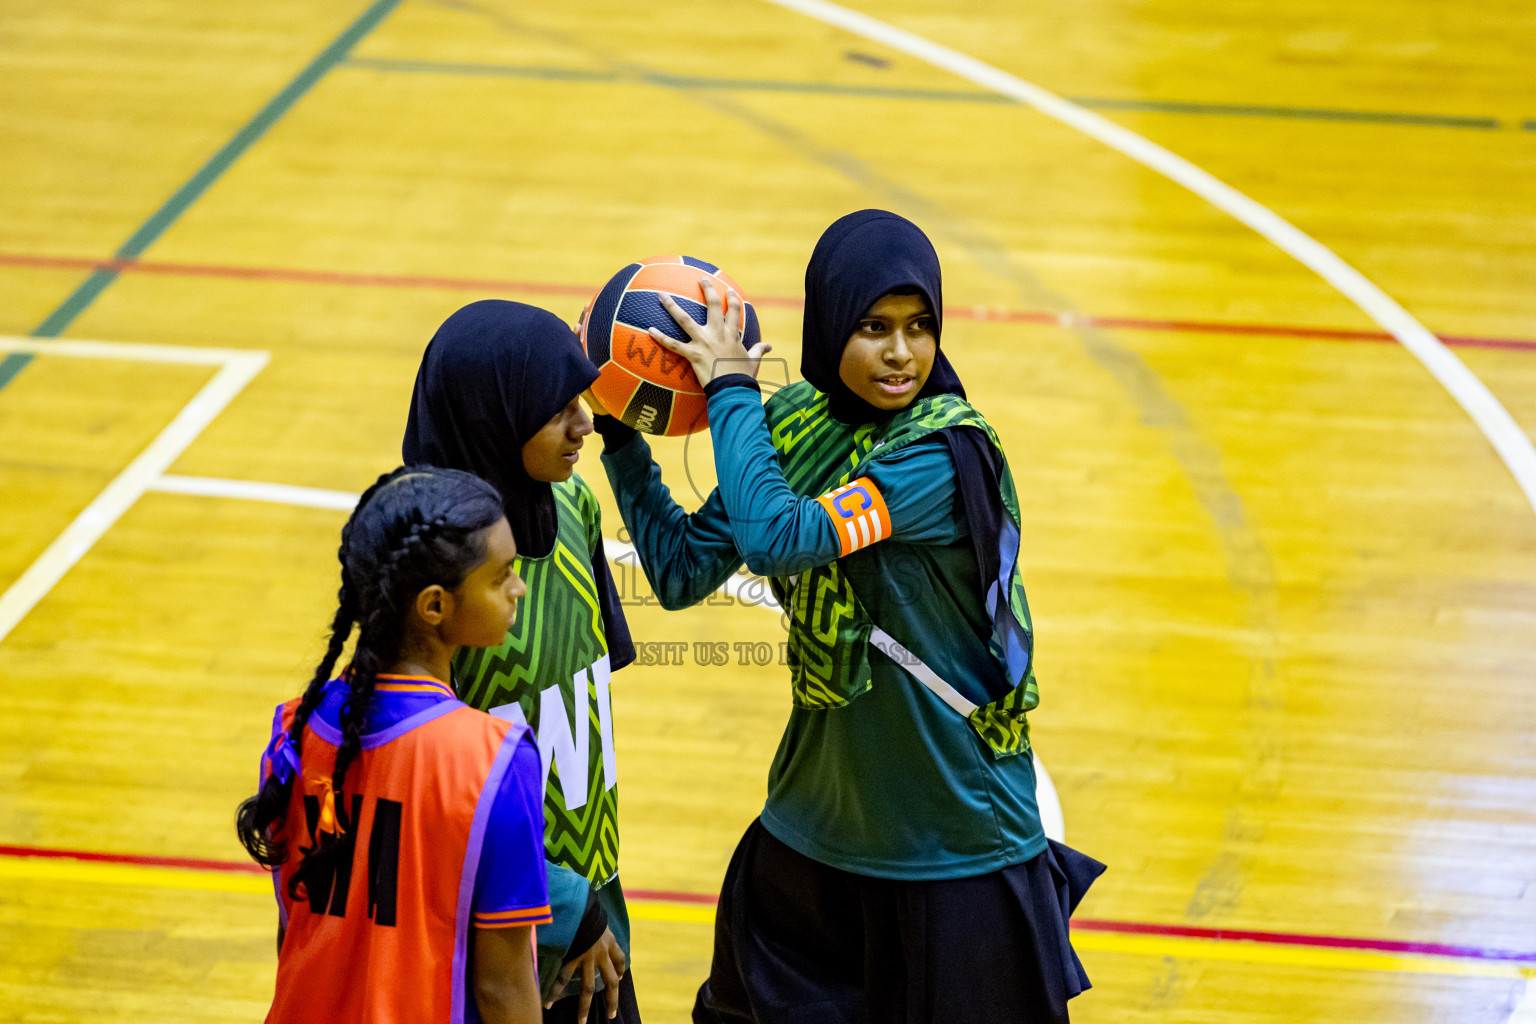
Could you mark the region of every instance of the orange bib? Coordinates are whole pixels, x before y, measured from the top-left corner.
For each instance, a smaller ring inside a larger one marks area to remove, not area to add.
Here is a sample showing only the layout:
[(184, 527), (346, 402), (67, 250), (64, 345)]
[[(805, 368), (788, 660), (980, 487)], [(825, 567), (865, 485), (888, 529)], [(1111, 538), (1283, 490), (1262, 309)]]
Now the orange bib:
[[(287, 851), (287, 860), (273, 875), (285, 929), (269, 1024), (358, 1021), (461, 1024), (466, 1014), (469, 927), (481, 848), (493, 804), (516, 747), (529, 730), (471, 709), (456, 700), (445, 700), (395, 726), (363, 737), (363, 750), (347, 772), (345, 793), (332, 793), (330, 783), (341, 736), (314, 715), (303, 737), (300, 772), (295, 778), (286, 819), (275, 837)], [(329, 878), (300, 889), (298, 900), (289, 897), (288, 882), (302, 860), (302, 849), (331, 840), (342, 825), (355, 835), (353, 856)], [(300, 703), (296, 699), (280, 707), (273, 729), (287, 730)]]

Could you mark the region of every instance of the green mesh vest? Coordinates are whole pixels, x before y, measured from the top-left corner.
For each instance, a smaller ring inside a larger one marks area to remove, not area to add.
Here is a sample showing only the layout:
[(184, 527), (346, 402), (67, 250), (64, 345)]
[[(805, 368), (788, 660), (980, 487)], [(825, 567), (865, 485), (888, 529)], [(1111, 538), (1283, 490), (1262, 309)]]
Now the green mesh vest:
[[(829, 415), (827, 397), (803, 380), (775, 393), (766, 405), (767, 424), (788, 485), (803, 498), (823, 494), (862, 475), (870, 463), (945, 428), (967, 426), (982, 430), (1001, 457), (1003, 451), (994, 431), (974, 408), (957, 395), (943, 395), (917, 401), (885, 423), (849, 426)], [(872, 687), (870, 635), (875, 627), (837, 561), (806, 571), (795, 580), (775, 579), (770, 582), (789, 620), (788, 654), (794, 704), (807, 709), (830, 709), (848, 704)], [(1018, 565), (1019, 509), (1013, 480), (1003, 459), (1000, 497), (1006, 511), (1000, 580), (982, 582), (992, 587), (986, 601), (993, 620), (989, 649), (1004, 668), (1011, 688), (1006, 694), (978, 708), (967, 717), (972, 730), (1000, 757), (1029, 751), (1027, 713), (1039, 703), (1033, 668), (1032, 626)], [(869, 554), (861, 550), (846, 557), (856, 560)]]
[(545, 806), (546, 857), (600, 884), (616, 875), (618, 863), (617, 795), (609, 682), (608, 649), (603, 628), (599, 595), (592, 573), (590, 553), (598, 540), (598, 509), (596, 497), (578, 475), (567, 481), (552, 486), (557, 510), (557, 535), (552, 552), (541, 558), (518, 557), (513, 568), (527, 583), (527, 595), (519, 602), (517, 620), (499, 648), (463, 648), (452, 666), (460, 697), (470, 706), (527, 723), (535, 730), (546, 769)]

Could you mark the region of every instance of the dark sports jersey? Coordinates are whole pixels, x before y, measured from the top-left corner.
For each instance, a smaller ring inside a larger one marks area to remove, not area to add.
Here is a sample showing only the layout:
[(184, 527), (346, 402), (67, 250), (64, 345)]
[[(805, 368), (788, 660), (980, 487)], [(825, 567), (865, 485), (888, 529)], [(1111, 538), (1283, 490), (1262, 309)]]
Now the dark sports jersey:
[[(470, 928), (536, 925), (550, 920), (538, 830), (537, 763), (529, 730), (470, 710), (436, 680), (381, 676), (361, 747), (341, 793), (330, 788), (341, 735), (335, 720), (345, 685), (333, 680), (327, 690), (329, 713), (316, 712), (304, 732), (289, 808), (274, 838), (288, 853), (274, 879), (284, 931), (270, 1022), (325, 1020), (415, 1020), (458, 1024), (479, 1019), (469, 988)], [(355, 836), (352, 857), (327, 878), (309, 880), (293, 898), (288, 886), (306, 848), (337, 834), (342, 825)], [(267, 777), (300, 702), (279, 705), (261, 777)], [(495, 865), (482, 886), (480, 864)]]
[[(550, 554), (539, 558), (518, 557), (513, 567), (527, 585), (527, 594), (519, 603), (516, 621), (499, 648), (462, 649), (453, 666), (459, 694), (469, 705), (535, 729), (544, 766), (545, 845), (556, 924), (548, 931), (552, 946), (571, 939), (585, 906), (589, 885), (601, 888), (617, 876), (619, 851), (617, 775), (610, 694), (610, 660), (592, 562), (601, 537), (600, 510), (595, 496), (579, 475), (553, 485), (557, 522), (557, 536)], [(628, 954), (628, 932), (621, 896), (608, 904), (610, 926)], [(563, 950), (546, 950), (541, 931), (540, 972), (547, 982)]]
[[(869, 503), (870, 518), (851, 539), (826, 506), (852, 506), (839, 491), (794, 493), (785, 483), (777, 451), (793, 441), (770, 435), (757, 391), (727, 387), (709, 399), (710, 421), (721, 487), (691, 516), (673, 502), (641, 437), (603, 458), (648, 579), (666, 607), (683, 607), (702, 599), (744, 563), (762, 575), (788, 579), (834, 562), (846, 573), (871, 618), (970, 701), (980, 705), (1007, 688), (1004, 666), (988, 645), (991, 619), (950, 454), (941, 441), (917, 441), (859, 466), (881, 500)], [(867, 689), (855, 699), (812, 705), (798, 689), (771, 772), (762, 822), (780, 841), (819, 861), (854, 873), (904, 879), (936, 879), (981, 874), (1031, 859), (1045, 849), (1030, 756), (996, 756), (962, 717), (897, 662), (877, 651), (871, 654)], [(729, 501), (770, 497), (764, 505), (732, 520)]]

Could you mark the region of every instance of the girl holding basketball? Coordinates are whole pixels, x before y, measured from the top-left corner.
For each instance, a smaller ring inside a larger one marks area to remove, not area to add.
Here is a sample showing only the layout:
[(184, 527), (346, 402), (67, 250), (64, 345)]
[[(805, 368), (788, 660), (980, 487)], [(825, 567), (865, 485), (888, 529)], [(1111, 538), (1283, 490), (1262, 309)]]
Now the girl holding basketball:
[[(395, 1020), (534, 1024), (540, 1011), (532, 945), (535, 926), (551, 920), (543, 866), (540, 761), (530, 730), (470, 709), (453, 696), (449, 662), (460, 646), (497, 644), (514, 618), (523, 583), (511, 567), (517, 551), (496, 491), (468, 473), (404, 467), (381, 478), (363, 494), (341, 535), (342, 584), (328, 648), (303, 696), (277, 707), (258, 794), (241, 804), (236, 818), (240, 839), (257, 863), (272, 869), (279, 907), (279, 965), (269, 1022)], [(354, 626), (359, 634), (351, 662), (336, 679), (330, 675)]]
[(416, 381), (403, 443), (404, 460), (468, 471), (487, 479), (501, 495), (518, 549), (517, 572), (526, 580), (527, 596), (516, 624), (484, 649), (463, 650), (452, 665), (460, 695), (469, 705), (535, 729), (544, 759), (545, 846), (553, 923), (539, 931), (538, 961), (548, 1023), (568, 1024), (603, 1018), (639, 1022), (629, 961), (629, 920), (619, 879), (616, 768), (609, 684), (612, 672), (634, 660), (634, 651), (603, 550), (598, 502), (574, 468), (592, 423), (578, 398), (598, 376), (569, 327), (548, 311), (515, 302), (488, 300), (469, 304), (445, 321), (426, 348)]
[(894, 213), (863, 211), (840, 219), (824, 233), (807, 268), (802, 381), (777, 392), (764, 407), (753, 376), (715, 371), (742, 361), (738, 314), (706, 283), (706, 324), (667, 301), (687, 344), (652, 329), (657, 344), (689, 360), (705, 389), (720, 487), (691, 517), (672, 502), (643, 441), (613, 422), (602, 422), (609, 476), (652, 586), (670, 608), (697, 602), (742, 564), (770, 579), (787, 617), (793, 709), (770, 774), (767, 803), (737, 848), (722, 889), (711, 973), (696, 999), (694, 1021), (1065, 1021), (1068, 1000), (1089, 985), (1068, 940), (1067, 917), (1102, 865), (1046, 838), (1040, 825), (1025, 714), (1037, 704), (1032, 629), (1018, 568), (1019, 516), (1013, 482), (996, 435), (972, 405), (940, 347), (942, 299), (937, 258), (925, 235)]

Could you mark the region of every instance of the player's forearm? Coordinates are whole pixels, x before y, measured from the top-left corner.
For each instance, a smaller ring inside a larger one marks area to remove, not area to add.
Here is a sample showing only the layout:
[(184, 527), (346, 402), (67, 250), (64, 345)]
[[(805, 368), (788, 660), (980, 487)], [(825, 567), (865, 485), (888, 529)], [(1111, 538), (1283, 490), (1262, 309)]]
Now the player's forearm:
[(735, 543), (749, 569), (762, 576), (786, 577), (835, 560), (840, 553), (837, 537), (816, 500), (797, 496), (785, 480), (770, 437), (758, 392), (742, 374), (723, 377), (708, 388), (710, 420), (720, 492)]
[(531, 965), (526, 971), (527, 983), (476, 982), (475, 996), (482, 1020), (486, 1024), (539, 1024), (542, 1020), (542, 1008)]
[(712, 594), (742, 563), (719, 501), (709, 501), (697, 512), (688, 514), (673, 500), (643, 438), (636, 436), (615, 451), (605, 452), (602, 460), (622, 516), (650, 585), (665, 608), (678, 610), (695, 604)]
[(485, 1024), (536, 1024), (542, 1020), (542, 1009), (533, 957), (531, 927), (525, 926), (512, 928), (476, 929), (473, 988), (476, 1003)]

